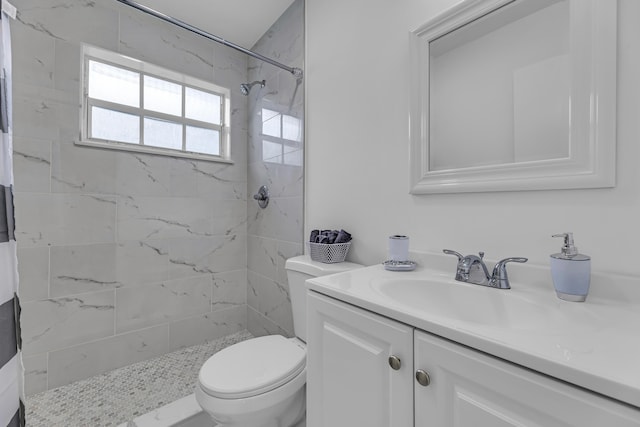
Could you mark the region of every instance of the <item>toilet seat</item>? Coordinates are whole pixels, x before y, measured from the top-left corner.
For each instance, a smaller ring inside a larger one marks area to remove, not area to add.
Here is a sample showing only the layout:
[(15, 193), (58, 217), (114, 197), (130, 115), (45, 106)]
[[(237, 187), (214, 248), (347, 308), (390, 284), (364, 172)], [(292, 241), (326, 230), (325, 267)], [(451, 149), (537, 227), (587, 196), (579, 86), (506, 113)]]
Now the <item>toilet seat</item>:
[(211, 396), (223, 399), (241, 399), (265, 393), (283, 385), (297, 376), (304, 370), (306, 363), (306, 353), (305, 349), (291, 340), (279, 335), (270, 335), (247, 340), (226, 348), (210, 357), (201, 368), (199, 376), (199, 382), (203, 392)]

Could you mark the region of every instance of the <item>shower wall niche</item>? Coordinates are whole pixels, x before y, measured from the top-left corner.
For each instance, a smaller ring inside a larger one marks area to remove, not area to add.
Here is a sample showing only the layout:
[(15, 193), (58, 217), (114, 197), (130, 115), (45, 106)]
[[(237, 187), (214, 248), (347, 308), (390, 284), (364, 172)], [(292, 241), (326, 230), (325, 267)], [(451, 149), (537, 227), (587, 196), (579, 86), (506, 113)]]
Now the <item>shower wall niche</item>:
[[(27, 394), (32, 394), (247, 328), (247, 227), (255, 221), (247, 221), (248, 161), (248, 98), (240, 93), (239, 86), (250, 79), (247, 56), (110, 0), (56, 0), (50, 1), (14, 0), (20, 18), (12, 23), (14, 66), (14, 150), (16, 220), (22, 309), (22, 332)], [(160, 65), (231, 89), (231, 143), (233, 164), (227, 164), (75, 146), (79, 134), (80, 66), (81, 43), (86, 43)], [(299, 241), (281, 249), (282, 253), (299, 253)], [(269, 322), (273, 313), (263, 309), (254, 319)], [(272, 330), (271, 322), (263, 327), (254, 322), (253, 330)], [(278, 32), (288, 29), (273, 27), (270, 38), (279, 38)], [(264, 301), (274, 301), (271, 292), (262, 292)], [(276, 198), (288, 199), (288, 193), (276, 192)], [(283, 240), (296, 240), (291, 232)], [(272, 79), (265, 68), (264, 78)], [(284, 204), (276, 199), (275, 208)]]

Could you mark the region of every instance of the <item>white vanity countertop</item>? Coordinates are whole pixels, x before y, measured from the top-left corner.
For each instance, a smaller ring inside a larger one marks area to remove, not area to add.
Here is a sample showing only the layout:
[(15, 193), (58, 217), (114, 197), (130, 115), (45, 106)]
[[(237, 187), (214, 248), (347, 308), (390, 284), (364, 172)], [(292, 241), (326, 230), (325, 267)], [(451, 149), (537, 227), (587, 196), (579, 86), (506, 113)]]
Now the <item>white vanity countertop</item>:
[[(551, 280), (548, 267), (508, 264), (512, 290), (501, 290), (453, 281), (456, 259), (433, 254), (423, 254), (418, 261), (418, 268), (412, 272), (390, 272), (379, 265), (308, 280), (306, 285), (310, 289), (515, 363), (640, 408), (640, 278), (609, 275), (592, 275), (590, 295), (584, 303), (565, 302), (557, 298)], [(444, 267), (435, 270), (434, 265)]]

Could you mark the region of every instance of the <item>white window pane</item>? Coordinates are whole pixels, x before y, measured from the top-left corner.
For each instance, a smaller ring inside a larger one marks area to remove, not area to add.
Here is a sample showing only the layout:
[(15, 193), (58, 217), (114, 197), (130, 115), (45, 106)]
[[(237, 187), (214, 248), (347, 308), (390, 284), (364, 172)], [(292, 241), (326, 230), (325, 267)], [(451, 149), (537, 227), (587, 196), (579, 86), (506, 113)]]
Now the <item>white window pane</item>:
[(181, 150), (182, 148), (182, 126), (181, 124), (145, 117), (144, 120), (144, 145)]
[(262, 118), (263, 122), (266, 121), (267, 121), (275, 117), (280, 115), (280, 113), (279, 112), (264, 108), (262, 110)]
[(301, 150), (301, 144), (290, 145), (284, 144), (283, 147), (283, 151), (285, 154), (296, 151)]
[(281, 137), (281, 114), (271, 110), (266, 109), (262, 109), (262, 134), (279, 138)]
[(220, 135), (219, 131), (215, 130), (189, 126), (186, 127), (186, 151), (215, 155), (220, 155)]
[(263, 146), (262, 155), (263, 161), (267, 162), (276, 163), (282, 163), (282, 146), (281, 144), (263, 140)]
[(282, 131), (283, 133), (282, 138), (295, 141), (302, 141), (302, 129), (301, 120), (295, 117), (287, 115), (282, 115)]
[(140, 74), (135, 72), (94, 61), (89, 61), (89, 81), (88, 94), (90, 98), (97, 99), (134, 107), (139, 107), (140, 103), (139, 89), (140, 79)]
[(91, 112), (91, 133), (90, 138), (129, 143), (138, 144), (140, 131), (139, 130), (140, 121), (138, 116), (128, 114), (97, 107), (92, 107)]
[(182, 86), (168, 81), (144, 75), (144, 108), (150, 110), (178, 116), (182, 116)]
[(302, 149), (298, 149), (284, 154), (284, 164), (296, 166), (302, 166), (303, 162), (303, 151)]
[(214, 124), (221, 124), (221, 97), (210, 93), (186, 87), (185, 90), (185, 115), (187, 118), (206, 122)]

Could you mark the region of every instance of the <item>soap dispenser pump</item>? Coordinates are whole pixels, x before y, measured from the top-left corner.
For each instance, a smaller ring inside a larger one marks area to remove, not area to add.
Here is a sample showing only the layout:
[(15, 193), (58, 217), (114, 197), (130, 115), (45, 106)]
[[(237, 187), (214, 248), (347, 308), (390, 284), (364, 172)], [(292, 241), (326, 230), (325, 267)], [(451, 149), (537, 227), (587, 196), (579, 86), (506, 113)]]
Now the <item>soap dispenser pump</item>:
[(561, 237), (565, 239), (560, 253), (550, 255), (551, 273), (557, 296), (563, 300), (577, 302), (584, 302), (589, 291), (590, 283), (590, 257), (579, 253), (577, 248), (574, 244), (573, 233), (569, 232), (554, 235), (551, 237)]

